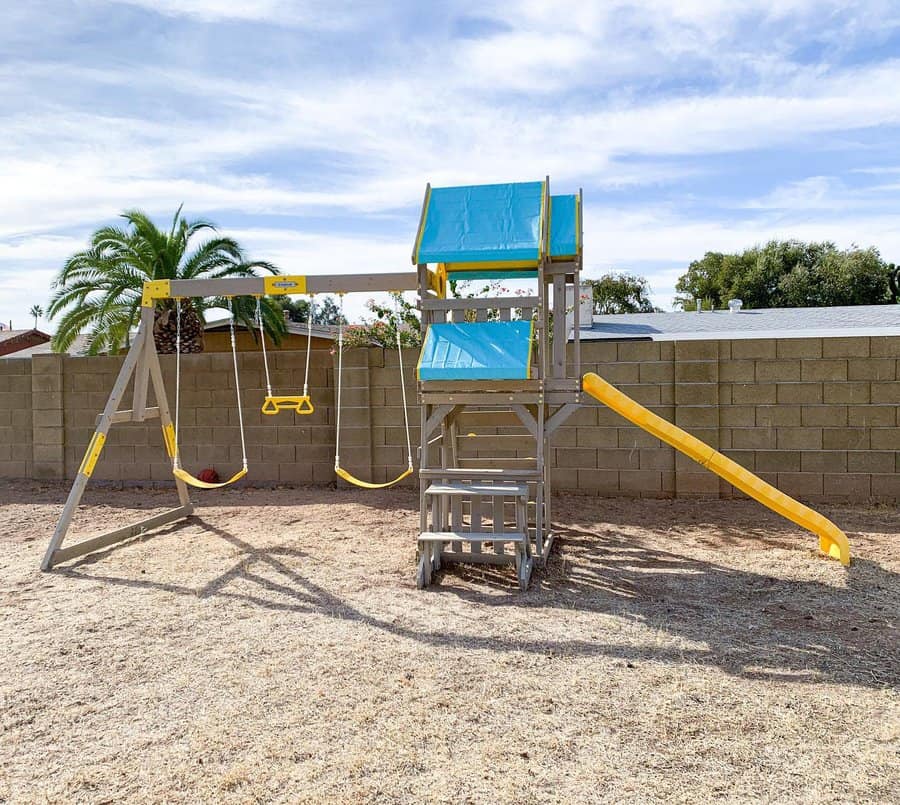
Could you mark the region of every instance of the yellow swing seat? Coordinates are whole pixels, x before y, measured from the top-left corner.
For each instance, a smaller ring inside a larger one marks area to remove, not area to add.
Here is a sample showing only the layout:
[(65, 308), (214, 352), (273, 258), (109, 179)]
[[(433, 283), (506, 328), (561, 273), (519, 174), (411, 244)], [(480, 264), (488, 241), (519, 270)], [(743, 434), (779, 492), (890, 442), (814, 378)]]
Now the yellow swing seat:
[(261, 412), (266, 415), (273, 415), (277, 414), (282, 410), (292, 410), (298, 414), (305, 415), (314, 413), (314, 408), (309, 395), (302, 395), (298, 396), (267, 396), (261, 409)]
[(339, 466), (335, 466), (335, 471), (338, 476), (349, 483), (365, 489), (379, 489), (388, 488), (396, 484), (413, 473), (413, 468), (409, 467), (395, 479), (384, 483), (373, 483), (364, 481), (356, 478)]
[(187, 484), (193, 487), (201, 489), (215, 489), (224, 487), (234, 483), (248, 474), (248, 469), (244, 468), (240, 469), (229, 479), (223, 482), (213, 483), (202, 481), (181, 468), (173, 468), (173, 475)]

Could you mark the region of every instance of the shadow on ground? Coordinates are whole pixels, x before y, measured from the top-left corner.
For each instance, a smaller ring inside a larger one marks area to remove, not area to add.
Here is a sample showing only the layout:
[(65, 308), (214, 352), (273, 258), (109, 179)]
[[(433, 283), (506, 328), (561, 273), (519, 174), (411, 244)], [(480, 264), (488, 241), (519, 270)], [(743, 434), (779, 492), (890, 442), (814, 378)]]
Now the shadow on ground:
[[(592, 612), (617, 617), (660, 632), (664, 639), (650, 641), (644, 631), (632, 642), (616, 643), (595, 639), (535, 639), (473, 636), (451, 630), (424, 631), (366, 611), (315, 583), (302, 569), (306, 562), (315, 563), (315, 554), (287, 546), (259, 548), (197, 516), (190, 519), (237, 550), (240, 555), (229, 569), (201, 587), (96, 573), (90, 565), (108, 561), (113, 548), (56, 571), (67, 577), (204, 598), (221, 597), (237, 599), (265, 609), (327, 615), (361, 623), (418, 643), (494, 651), (607, 657), (628, 661), (706, 665), (750, 679), (882, 687), (900, 684), (896, 626), (896, 603), (900, 598), (900, 576), (872, 561), (857, 559), (845, 572), (846, 586), (785, 579), (699, 560), (678, 552), (644, 546), (630, 537), (618, 535), (614, 524), (593, 530), (575, 528), (561, 532), (562, 550), (554, 553), (545, 569), (536, 572), (530, 591), (520, 594), (507, 567), (495, 571), (458, 568), (438, 574), (438, 586), (424, 593), (423, 608), (440, 607), (436, 595), (453, 595), (483, 607)], [(796, 530), (791, 541), (765, 524), (770, 546), (796, 546)], [(723, 541), (753, 542), (745, 527), (723, 535)], [(142, 539), (157, 539), (180, 528), (176, 524)], [(411, 592), (413, 571), (411, 567), (408, 582), (398, 587), (398, 594)], [(229, 588), (234, 579), (241, 579), (241, 589)]]

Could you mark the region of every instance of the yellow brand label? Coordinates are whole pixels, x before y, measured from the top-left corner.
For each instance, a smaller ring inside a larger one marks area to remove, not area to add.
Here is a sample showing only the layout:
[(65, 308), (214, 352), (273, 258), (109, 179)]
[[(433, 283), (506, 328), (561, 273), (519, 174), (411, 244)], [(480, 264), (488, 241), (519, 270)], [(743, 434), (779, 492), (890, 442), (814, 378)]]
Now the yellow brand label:
[(305, 294), (307, 286), (306, 277), (302, 275), (291, 275), (289, 276), (268, 276), (264, 277), (264, 287), (265, 293), (272, 295), (301, 294)]

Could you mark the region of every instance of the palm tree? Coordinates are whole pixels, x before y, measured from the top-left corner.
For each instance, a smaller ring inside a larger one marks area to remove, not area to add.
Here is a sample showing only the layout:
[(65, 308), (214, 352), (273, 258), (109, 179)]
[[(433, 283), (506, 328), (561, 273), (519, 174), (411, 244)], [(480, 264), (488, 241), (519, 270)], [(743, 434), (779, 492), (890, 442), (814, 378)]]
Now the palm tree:
[(43, 316), (44, 312), (41, 306), (35, 303), (30, 309), (28, 313), (34, 317), (34, 327), (33, 329), (37, 330), (38, 319)]
[[(50, 318), (63, 314), (50, 346), (56, 351), (66, 351), (83, 330), (89, 329), (87, 353), (115, 352), (130, 343), (132, 332), (139, 320), (143, 283), (148, 280), (240, 277), (255, 276), (260, 269), (277, 275), (278, 269), (268, 262), (247, 260), (242, 249), (234, 239), (217, 235), (214, 225), (204, 220), (186, 221), (179, 206), (169, 232), (162, 231), (141, 210), (128, 210), (121, 215), (128, 223), (127, 228), (109, 226), (98, 229), (91, 237), (90, 247), (71, 256), (66, 262), (53, 284), (54, 292), (48, 312)], [(225, 298), (183, 299), (181, 306), (182, 352), (200, 352), (203, 348), (203, 309), (229, 306)], [(154, 335), (159, 353), (174, 353), (176, 321), (174, 300), (162, 300), (155, 306)], [(286, 330), (280, 306), (264, 299), (262, 303), (264, 327), (277, 344)], [(236, 319), (253, 331), (257, 300), (247, 297), (232, 299)]]

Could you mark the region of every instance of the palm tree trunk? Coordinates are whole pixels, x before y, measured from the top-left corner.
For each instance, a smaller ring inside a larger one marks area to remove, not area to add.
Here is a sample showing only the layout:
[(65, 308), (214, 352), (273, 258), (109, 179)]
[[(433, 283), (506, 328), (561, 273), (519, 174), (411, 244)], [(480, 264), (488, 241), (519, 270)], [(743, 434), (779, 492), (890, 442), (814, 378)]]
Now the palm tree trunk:
[[(176, 350), (177, 332), (177, 319), (174, 301), (168, 300), (156, 308), (153, 331), (157, 352), (161, 354), (174, 354)], [(203, 352), (204, 346), (204, 323), (202, 317), (192, 303), (181, 302), (181, 353), (186, 354)]]

